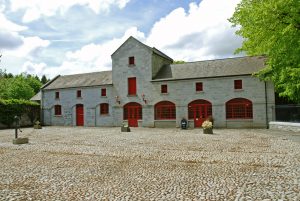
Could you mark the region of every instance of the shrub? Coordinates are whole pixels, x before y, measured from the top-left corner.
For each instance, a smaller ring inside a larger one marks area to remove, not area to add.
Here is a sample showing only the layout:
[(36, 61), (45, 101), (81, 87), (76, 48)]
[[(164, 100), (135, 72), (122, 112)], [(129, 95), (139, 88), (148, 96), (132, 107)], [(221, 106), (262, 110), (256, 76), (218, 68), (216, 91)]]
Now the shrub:
[(24, 114), (27, 114), (31, 120), (32, 123), (39, 115), (40, 104), (30, 101), (14, 99), (7, 99), (9, 100), (0, 99), (0, 122), (8, 126), (9, 128), (13, 124), (15, 115), (16, 116), (20, 116)]

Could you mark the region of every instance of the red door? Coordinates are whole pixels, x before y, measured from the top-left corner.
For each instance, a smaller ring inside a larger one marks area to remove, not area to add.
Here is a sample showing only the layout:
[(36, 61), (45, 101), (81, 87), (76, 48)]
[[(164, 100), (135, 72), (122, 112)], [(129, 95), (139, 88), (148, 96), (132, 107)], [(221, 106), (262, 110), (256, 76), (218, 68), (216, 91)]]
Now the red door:
[(188, 106), (189, 114), (189, 119), (193, 119), (194, 121), (194, 127), (201, 127), (203, 122), (210, 116), (212, 115), (212, 104), (208, 101), (200, 99), (201, 100), (196, 100), (191, 102)]
[(142, 119), (142, 106), (140, 104), (132, 102), (133, 103), (129, 103), (124, 106), (124, 120), (128, 120), (128, 125), (131, 127), (138, 127), (138, 120), (141, 119)]
[(138, 127), (138, 108), (136, 107), (128, 107), (128, 125), (131, 127)]
[(82, 104), (78, 104), (77, 106), (76, 104), (76, 125), (79, 126), (83, 126), (84, 124), (84, 108)]
[(207, 111), (207, 105), (195, 105), (194, 108), (194, 126), (197, 127), (201, 127), (202, 125), (202, 124), (208, 116)]

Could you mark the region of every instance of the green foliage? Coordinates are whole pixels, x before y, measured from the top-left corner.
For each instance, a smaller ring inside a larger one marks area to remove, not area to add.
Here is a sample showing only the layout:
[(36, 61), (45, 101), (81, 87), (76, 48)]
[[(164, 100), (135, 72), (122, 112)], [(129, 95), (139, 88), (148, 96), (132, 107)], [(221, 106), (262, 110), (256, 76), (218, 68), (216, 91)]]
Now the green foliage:
[(173, 64), (182, 64), (186, 63), (186, 62), (182, 60), (177, 60), (179, 61), (173, 61)]
[(16, 116), (20, 116), (26, 112), (31, 119), (32, 123), (39, 115), (39, 111), (40, 105), (37, 103), (29, 101), (23, 100), (12, 99), (6, 100), (0, 99), (0, 122), (10, 127), (13, 124), (15, 115)]
[(21, 99), (28, 100), (32, 97), (37, 93), (38, 93), (42, 84), (37, 76), (35, 76), (24, 74), (17, 75), (13, 77), (8, 77), (6, 71), (4, 71), (0, 70), (0, 98), (5, 99)]
[(41, 79), (41, 83), (44, 84), (45, 84), (49, 81), (44, 74)]
[(28, 100), (35, 95), (34, 89), (29, 85), (29, 83), (24, 77), (20, 76), (15, 78), (10, 81), (7, 90), (7, 98), (18, 99)]
[(237, 7), (234, 14), (229, 20), (234, 26), (238, 26), (239, 30), (235, 33), (245, 38), (241, 48), (237, 49), (236, 53), (243, 51), (250, 55), (266, 55), (267, 57), (266, 68), (256, 74), (263, 80), (270, 80), (274, 82), (276, 90), (280, 95), (280, 96), (287, 97), (291, 100), (300, 102), (300, 19), (300, 5), (299, 0), (242, 0), (240, 4)]

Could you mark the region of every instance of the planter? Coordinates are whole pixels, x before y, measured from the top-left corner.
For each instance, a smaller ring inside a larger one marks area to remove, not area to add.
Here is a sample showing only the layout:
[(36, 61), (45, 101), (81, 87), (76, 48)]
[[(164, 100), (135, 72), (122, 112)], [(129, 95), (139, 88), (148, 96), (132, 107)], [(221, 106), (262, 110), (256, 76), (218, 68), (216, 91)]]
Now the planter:
[(128, 126), (122, 126), (121, 128), (121, 132), (130, 132), (130, 127)]
[(213, 134), (213, 129), (211, 128), (203, 128), (203, 134)]

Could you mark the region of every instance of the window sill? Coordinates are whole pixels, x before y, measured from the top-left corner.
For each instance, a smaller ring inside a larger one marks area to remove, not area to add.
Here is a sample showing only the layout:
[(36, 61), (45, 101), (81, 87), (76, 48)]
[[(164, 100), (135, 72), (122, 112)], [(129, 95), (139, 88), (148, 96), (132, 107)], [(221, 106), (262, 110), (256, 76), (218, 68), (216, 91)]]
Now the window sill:
[(135, 67), (137, 65), (133, 64), (128, 64), (128, 67)]
[(204, 93), (204, 91), (196, 91), (196, 94), (200, 94)]
[(77, 97), (77, 99), (83, 99), (83, 97)]
[(53, 115), (56, 117), (62, 117), (64, 115)]
[(137, 97), (137, 94), (131, 94), (133, 95), (129, 94), (128, 93), (127, 97)]
[(101, 117), (105, 117), (110, 116), (109, 114), (100, 114)]
[(101, 98), (107, 98), (107, 96), (101, 96)]
[(168, 93), (160, 93), (163, 95), (168, 95), (170, 93), (166, 92)]

